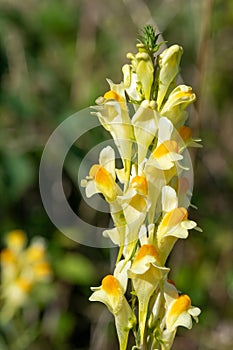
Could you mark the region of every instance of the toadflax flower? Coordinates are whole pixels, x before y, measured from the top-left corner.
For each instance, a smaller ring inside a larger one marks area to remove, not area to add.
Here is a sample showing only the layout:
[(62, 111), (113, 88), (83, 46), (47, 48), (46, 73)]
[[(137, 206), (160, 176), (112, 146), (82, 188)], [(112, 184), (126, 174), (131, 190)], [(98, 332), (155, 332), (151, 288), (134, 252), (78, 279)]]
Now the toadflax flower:
[(153, 81), (154, 67), (153, 63), (149, 54), (145, 52), (140, 44), (138, 44), (139, 51), (135, 56), (131, 53), (127, 53), (127, 58), (131, 61), (131, 65), (127, 65), (123, 66), (124, 81), (124, 85), (126, 92), (132, 101), (150, 100), (151, 96)]
[(134, 289), (138, 299), (139, 305), (139, 324), (140, 340), (142, 345), (144, 339), (144, 335), (149, 301), (153, 293), (157, 288), (160, 281), (165, 278), (169, 270), (168, 268), (161, 266), (156, 248), (153, 244), (143, 244), (140, 248), (135, 258), (129, 271), (129, 276), (132, 280)]
[(184, 157), (178, 153), (178, 146), (176, 141), (172, 140), (167, 140), (157, 146), (155, 150), (152, 153), (148, 161), (147, 166), (148, 167), (153, 167), (162, 170), (168, 170), (172, 168), (177, 161), (182, 159)]
[(168, 186), (164, 186), (162, 190), (162, 209), (164, 214), (160, 223), (158, 227), (157, 234), (157, 243), (160, 258), (163, 263), (165, 262), (173, 247), (178, 238), (182, 238), (184, 239), (188, 237), (188, 230), (195, 228), (198, 225), (193, 221), (188, 219), (188, 213), (186, 208), (182, 207), (178, 207), (178, 201), (177, 196), (175, 191), (172, 187)]
[(175, 299), (168, 305), (168, 309), (166, 315), (166, 329), (169, 331), (173, 331), (179, 326), (183, 326), (189, 329), (191, 329), (192, 325), (192, 317), (197, 323), (198, 319), (197, 317), (200, 313), (200, 309), (197, 307), (193, 307), (191, 304), (191, 300), (189, 296), (185, 294), (182, 294)]
[(164, 292), (165, 302), (165, 306), (166, 310), (164, 319), (165, 321), (165, 328), (163, 332), (162, 337), (164, 344), (164, 350), (169, 350), (172, 344), (178, 327), (181, 326), (191, 329), (192, 327), (192, 318), (198, 323), (198, 317), (201, 311), (198, 307), (191, 306), (191, 300), (189, 296), (185, 294), (180, 295), (173, 284), (167, 282), (163, 285), (165, 286)]
[(108, 275), (103, 278), (102, 282), (100, 287), (92, 287), (93, 294), (89, 298), (90, 301), (98, 301), (104, 303), (108, 308), (110, 312), (114, 315), (116, 327), (120, 348), (120, 350), (126, 350), (127, 346), (129, 332), (131, 328), (132, 328), (136, 321), (135, 316), (126, 299), (124, 295), (126, 291), (128, 278), (127, 275), (127, 271), (131, 262), (124, 263), (126, 262), (123, 260), (118, 263), (118, 264), (115, 270), (115, 275)]
[(132, 122), (134, 129), (135, 140), (137, 145), (138, 151), (138, 157), (137, 162), (140, 168), (142, 164), (148, 153), (148, 149), (156, 135), (158, 128), (159, 118), (158, 114), (155, 109), (155, 101), (144, 100), (136, 111), (132, 118)]
[(118, 199), (122, 207), (126, 223), (130, 229), (134, 232), (134, 240), (137, 239), (140, 227), (144, 221), (148, 210), (150, 205), (150, 202), (148, 198), (148, 186), (146, 177), (142, 176), (136, 175), (131, 180), (128, 188), (123, 195), (119, 196)]
[(164, 104), (160, 112), (162, 116), (164, 116), (171, 120), (174, 125), (174, 126), (178, 127), (184, 124), (188, 116), (188, 114), (186, 110), (187, 106), (195, 101), (196, 97), (192, 90), (193, 89), (189, 86), (183, 85), (179, 85), (171, 92), (167, 100)]
[(108, 202), (115, 202), (117, 195), (121, 192), (115, 181), (116, 177), (115, 166), (115, 154), (113, 149), (109, 145), (100, 152), (99, 160), (99, 164), (96, 164), (91, 167), (89, 174), (85, 179), (81, 181), (81, 186), (86, 188), (86, 194), (88, 198), (97, 193), (102, 193)]
[(155, 219), (161, 211), (160, 207), (157, 214), (156, 209), (159, 205), (158, 200), (161, 193), (162, 187), (168, 183), (172, 177), (179, 174), (181, 167), (179, 161), (183, 159), (183, 155), (180, 154), (178, 144), (175, 140), (171, 139), (173, 135), (174, 129), (173, 124), (165, 117), (161, 117), (158, 124), (158, 138), (156, 146), (154, 147), (148, 160), (145, 164), (145, 171), (148, 181), (148, 196), (151, 202), (151, 206), (150, 208), (148, 217), (149, 223), (153, 223)]
[(160, 70), (159, 71), (158, 81), (159, 81), (158, 89), (157, 102), (158, 110), (160, 110), (167, 93), (168, 93), (170, 87), (177, 75), (179, 71), (179, 67), (180, 61), (183, 51), (182, 47), (179, 47), (181, 46), (175, 44), (168, 48), (163, 51), (159, 56), (158, 62)]
[(124, 166), (126, 177), (129, 176), (129, 171), (132, 149), (132, 144), (134, 140), (133, 128), (131, 122), (131, 120), (128, 114), (123, 84), (115, 84), (108, 80), (110, 86), (110, 90), (105, 93), (103, 97), (96, 99), (97, 106), (92, 107), (97, 111), (92, 113), (97, 116), (100, 122), (106, 130), (110, 132), (117, 147), (118, 147)]

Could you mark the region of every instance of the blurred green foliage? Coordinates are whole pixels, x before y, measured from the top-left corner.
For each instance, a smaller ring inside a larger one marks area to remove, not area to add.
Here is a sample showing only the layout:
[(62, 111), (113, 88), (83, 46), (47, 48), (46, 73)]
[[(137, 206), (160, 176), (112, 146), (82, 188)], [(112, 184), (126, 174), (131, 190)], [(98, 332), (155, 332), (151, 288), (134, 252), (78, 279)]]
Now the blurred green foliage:
[[(46, 349), (76, 350), (117, 348), (111, 318), (100, 305), (89, 305), (90, 285), (98, 285), (102, 276), (110, 271), (109, 265), (114, 252), (82, 246), (66, 238), (54, 228), (43, 207), (40, 197), (38, 183), (38, 169), (43, 148), (49, 136), (58, 124), (71, 114), (94, 103), (95, 99), (107, 89), (106, 77), (118, 82), (122, 81), (121, 66), (126, 62), (125, 53), (133, 51), (138, 32), (149, 20), (153, 20), (169, 44), (178, 43), (185, 49), (181, 65), (183, 81), (193, 86), (198, 98), (195, 109), (191, 110), (190, 123), (194, 131), (194, 136), (202, 136), (204, 148), (193, 154), (195, 181), (193, 201), (199, 207), (198, 211), (192, 210), (189, 216), (197, 220), (204, 233), (192, 233), (187, 241), (178, 242), (169, 262), (173, 269), (172, 277), (181, 290), (191, 295), (194, 304), (202, 308), (200, 323), (189, 332), (180, 330), (173, 349), (229, 350), (233, 347), (232, 329), (233, 325), (232, 301), (233, 295), (233, 275), (232, 268), (233, 236), (232, 232), (233, 156), (232, 120), (233, 110), (232, 94), (233, 88), (233, 49), (232, 45), (233, 27), (233, 2), (222, 0), (191, 1), (179, 0), (123, 0), (119, 1), (49, 0), (34, 1), (1, 0), (0, 5), (0, 170), (0, 227), (3, 238), (4, 233), (15, 228), (25, 229), (31, 237), (40, 234), (48, 240), (48, 248), (55, 275), (51, 288), (37, 291), (37, 296), (45, 295), (48, 307), (40, 312), (41, 326), (29, 350)], [(101, 139), (103, 135), (100, 130), (91, 140), (84, 140), (83, 147), (72, 149), (66, 164), (64, 180), (72, 207), (77, 210), (82, 207), (82, 201), (75, 182), (77, 167), (89, 146)], [(0, 336), (0, 347), (4, 350), (4, 340)], [(94, 217), (95, 222), (103, 219)]]

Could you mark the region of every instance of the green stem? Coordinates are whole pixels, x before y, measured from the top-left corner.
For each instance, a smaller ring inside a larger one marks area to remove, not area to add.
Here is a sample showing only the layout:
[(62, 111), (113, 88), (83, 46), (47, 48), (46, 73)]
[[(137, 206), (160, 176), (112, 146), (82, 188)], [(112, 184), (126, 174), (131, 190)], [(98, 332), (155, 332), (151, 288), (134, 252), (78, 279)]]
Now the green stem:
[(124, 247), (122, 244), (119, 249), (117, 258), (116, 263), (117, 264), (120, 260), (122, 256)]

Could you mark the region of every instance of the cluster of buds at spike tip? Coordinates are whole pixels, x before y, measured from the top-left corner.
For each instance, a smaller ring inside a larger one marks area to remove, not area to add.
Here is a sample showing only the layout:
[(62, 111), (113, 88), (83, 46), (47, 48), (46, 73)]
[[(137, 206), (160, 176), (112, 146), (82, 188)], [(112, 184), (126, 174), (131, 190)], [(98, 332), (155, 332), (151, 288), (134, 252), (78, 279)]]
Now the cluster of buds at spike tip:
[[(168, 257), (178, 239), (186, 239), (191, 229), (198, 229), (196, 223), (189, 219), (187, 209), (190, 203), (190, 195), (191, 184), (187, 172), (191, 169), (186, 163), (187, 146), (199, 147), (198, 140), (193, 138), (191, 129), (185, 123), (188, 116), (187, 107), (194, 102), (196, 97), (190, 86), (178, 85), (176, 81), (183, 49), (177, 44), (171, 46), (159, 53), (161, 46), (157, 41), (159, 37), (151, 26), (146, 26), (137, 46), (138, 52), (126, 54), (131, 63), (123, 65), (123, 81), (118, 85), (108, 79), (109, 90), (96, 100), (93, 115), (97, 117), (102, 125), (111, 135), (122, 161), (123, 168), (116, 168), (114, 148), (107, 146), (100, 152), (99, 163), (93, 164), (86, 178), (80, 183), (85, 188), (87, 198), (100, 192), (109, 204), (114, 227), (103, 232), (104, 236), (120, 248), (113, 274), (104, 277), (100, 287), (94, 288), (90, 300), (104, 302), (115, 318), (116, 328), (121, 350), (127, 349), (128, 336), (131, 327), (135, 336), (135, 345), (137, 349), (171, 349), (178, 325), (191, 328), (193, 318), (196, 322), (201, 309), (193, 307), (189, 296), (179, 294), (174, 284), (169, 282), (168, 276), (170, 269), (165, 266)], [(131, 292), (127, 286), (127, 280), (131, 280)]]
[(45, 241), (40, 237), (36, 237), (31, 241), (30, 245), (27, 245), (27, 237), (24, 231), (20, 230), (15, 230), (9, 232), (6, 236), (6, 247), (0, 252), (1, 262), (0, 260), (1, 268), (1, 297), (2, 301), (1, 308), (1, 321), (6, 322), (14, 316), (15, 312), (26, 304), (34, 287), (39, 283), (49, 281), (52, 275), (51, 268), (46, 256), (46, 248)]

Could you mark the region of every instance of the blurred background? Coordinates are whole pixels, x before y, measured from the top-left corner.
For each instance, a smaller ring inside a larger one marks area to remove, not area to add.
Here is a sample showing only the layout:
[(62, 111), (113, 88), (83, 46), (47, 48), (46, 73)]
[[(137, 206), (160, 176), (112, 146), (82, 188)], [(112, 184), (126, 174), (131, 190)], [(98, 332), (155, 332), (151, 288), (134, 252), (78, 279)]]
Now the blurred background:
[[(192, 127), (194, 136), (201, 137), (204, 147), (196, 152), (192, 152), (195, 177), (193, 202), (199, 208), (190, 210), (190, 217), (197, 221), (204, 233), (192, 232), (187, 240), (178, 242), (167, 264), (172, 267), (172, 277), (180, 290), (190, 295), (194, 304), (202, 309), (199, 323), (190, 331), (180, 329), (173, 349), (206, 350), (229, 350), (233, 348), (233, 271), (232, 267), (233, 245), (232, 217), (233, 175), (233, 102), (232, 98), (233, 84), (233, 2), (222, 0), (189, 1), (185, 0), (97, 0), (93, 1), (75, 0), (23, 0), (0, 0), (0, 199), (1, 207), (0, 216), (1, 248), (4, 244), (4, 235), (12, 229), (19, 228), (25, 230), (30, 238), (38, 234), (47, 240), (49, 257), (54, 273), (53, 282), (35, 292), (35, 301), (39, 293), (43, 296), (37, 304), (40, 326), (40, 330), (30, 346), (25, 348), (24, 343), (7, 345), (6, 349), (87, 350), (118, 349), (112, 317), (102, 304), (89, 302), (90, 286), (98, 286), (103, 276), (111, 271), (111, 257), (115, 252), (80, 245), (68, 239), (53, 226), (44, 210), (40, 196), (38, 182), (38, 172), (42, 151), (50, 134), (64, 120), (74, 112), (94, 104), (95, 99), (108, 89), (106, 78), (111, 78), (115, 83), (122, 80), (121, 66), (128, 61), (125, 56), (127, 52), (135, 52), (136, 38), (141, 28), (149, 22), (157, 26), (169, 45), (177, 43), (183, 46), (184, 52), (181, 64), (181, 75), (185, 84), (192, 86), (197, 95), (197, 102), (191, 111), (189, 123)], [(102, 138), (102, 131), (98, 131), (91, 139), (86, 139), (82, 148), (72, 148), (64, 170), (64, 184), (69, 201), (74, 210), (82, 210), (82, 201), (76, 181), (77, 166), (86, 151)], [(93, 221), (102, 223), (107, 219), (91, 215)], [(0, 333), (0, 345), (5, 343), (5, 335)]]

